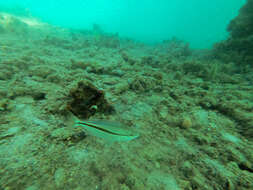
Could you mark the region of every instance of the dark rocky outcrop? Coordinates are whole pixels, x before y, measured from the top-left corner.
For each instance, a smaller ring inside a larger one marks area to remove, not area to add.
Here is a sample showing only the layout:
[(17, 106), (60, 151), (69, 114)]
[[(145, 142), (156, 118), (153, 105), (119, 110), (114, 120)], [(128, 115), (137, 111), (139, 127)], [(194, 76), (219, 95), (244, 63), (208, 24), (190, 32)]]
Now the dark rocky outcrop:
[(70, 91), (69, 96), (70, 100), (67, 107), (69, 111), (70, 111), (79, 118), (86, 119), (93, 115), (97, 112), (105, 113), (110, 113), (114, 112), (114, 108), (113, 107), (105, 98), (105, 92), (101, 90), (98, 90), (95, 86), (88, 82), (80, 81), (74, 89), (73, 87)]
[(214, 53), (217, 58), (221, 59), (226, 62), (235, 62), (236, 64), (243, 65), (248, 65), (253, 66), (253, 10), (253, 0), (247, 0), (246, 4), (241, 8), (239, 13), (238, 16), (233, 19), (228, 26), (227, 29), (230, 34), (229, 38), (226, 40), (215, 45), (214, 49)]

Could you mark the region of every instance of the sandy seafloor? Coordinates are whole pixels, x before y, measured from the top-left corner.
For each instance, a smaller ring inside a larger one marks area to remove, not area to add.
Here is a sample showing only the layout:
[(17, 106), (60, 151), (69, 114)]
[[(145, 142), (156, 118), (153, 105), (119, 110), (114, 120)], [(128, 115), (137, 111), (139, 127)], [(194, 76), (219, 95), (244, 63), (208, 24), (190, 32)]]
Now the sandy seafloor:
[[(244, 72), (235, 63), (225, 64), (215, 59), (206, 51), (192, 51), (184, 42), (173, 40), (160, 44), (151, 46), (96, 31), (74, 31), (10, 17), (1, 16), (0, 39), (0, 190), (133, 190), (237, 190), (253, 190), (253, 72)], [(138, 130), (140, 136), (132, 141), (110, 143), (106, 140), (85, 134), (82, 129), (72, 125), (66, 110), (66, 97), (70, 90), (80, 81), (88, 81), (106, 94), (105, 98), (116, 109), (112, 114), (97, 113), (91, 117), (109, 120), (118, 120)]]

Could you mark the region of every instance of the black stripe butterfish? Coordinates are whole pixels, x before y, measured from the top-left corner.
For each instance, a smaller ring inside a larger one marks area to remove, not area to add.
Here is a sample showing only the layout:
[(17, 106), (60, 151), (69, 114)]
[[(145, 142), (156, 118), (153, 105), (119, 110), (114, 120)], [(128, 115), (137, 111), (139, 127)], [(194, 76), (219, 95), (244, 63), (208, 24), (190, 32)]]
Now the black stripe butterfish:
[(132, 140), (138, 137), (139, 135), (131, 128), (125, 126), (120, 123), (115, 121), (97, 120), (89, 120), (87, 121), (77, 121), (75, 122), (75, 126), (78, 126), (83, 127), (86, 132), (91, 135), (98, 137), (103, 138), (107, 140), (114, 141), (127, 141)]

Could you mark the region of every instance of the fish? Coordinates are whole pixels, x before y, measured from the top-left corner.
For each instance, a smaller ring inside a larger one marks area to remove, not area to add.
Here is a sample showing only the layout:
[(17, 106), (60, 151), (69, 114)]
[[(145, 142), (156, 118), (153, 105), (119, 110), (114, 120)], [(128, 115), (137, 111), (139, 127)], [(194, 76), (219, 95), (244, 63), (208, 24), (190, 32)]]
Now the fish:
[(134, 128), (130, 128), (116, 121), (98, 120), (93, 120), (79, 121), (79, 120), (75, 122), (75, 126), (79, 127), (83, 127), (87, 134), (98, 137), (102, 138), (109, 141), (129, 141), (134, 139), (138, 137), (140, 135), (136, 132), (135, 132)]

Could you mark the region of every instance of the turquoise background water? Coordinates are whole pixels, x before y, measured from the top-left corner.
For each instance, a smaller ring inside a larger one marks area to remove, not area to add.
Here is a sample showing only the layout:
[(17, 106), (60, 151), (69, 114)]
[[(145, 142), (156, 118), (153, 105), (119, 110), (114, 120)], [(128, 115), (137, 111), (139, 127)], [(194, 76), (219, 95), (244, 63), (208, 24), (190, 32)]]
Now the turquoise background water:
[[(230, 20), (236, 16), (240, 7), (245, 3), (245, 0), (173, 0), (110, 0), (73, 0), (69, 1), (65, 0), (22, 0), (8, 0), (0, 3), (1, 9), (8, 9), (15, 12), (24, 12), (38, 17), (42, 20), (55, 25), (80, 29), (85, 29), (92, 28), (92, 24), (99, 24), (104, 31), (108, 32), (117, 33), (121, 36), (128, 37), (148, 43), (156, 43), (170, 38), (174, 36), (190, 43), (191, 47), (198, 48), (207, 48), (212, 46), (212, 44), (227, 37), (226, 27)], [(21, 11), (23, 7), (26, 11)]]

